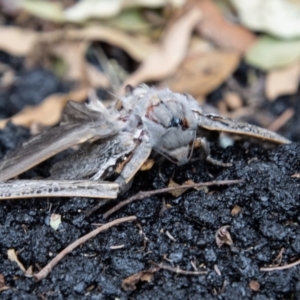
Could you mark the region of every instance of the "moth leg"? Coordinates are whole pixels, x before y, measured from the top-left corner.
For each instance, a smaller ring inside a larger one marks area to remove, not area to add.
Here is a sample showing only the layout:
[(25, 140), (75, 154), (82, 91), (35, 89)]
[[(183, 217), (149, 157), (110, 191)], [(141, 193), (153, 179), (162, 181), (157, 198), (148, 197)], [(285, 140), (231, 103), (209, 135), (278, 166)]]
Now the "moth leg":
[(140, 168), (150, 155), (152, 148), (149, 143), (145, 142), (142, 142), (134, 151), (132, 156), (128, 163), (127, 163), (119, 176), (115, 181), (115, 182), (119, 184), (121, 193), (125, 191), (130, 188), (132, 179), (133, 179), (134, 175), (138, 172)]
[(224, 163), (221, 161), (215, 159), (210, 156), (210, 147), (209, 143), (206, 138), (197, 138), (197, 140), (201, 145), (204, 151), (206, 158), (207, 161), (214, 165), (224, 167), (229, 167), (233, 165), (230, 163)]

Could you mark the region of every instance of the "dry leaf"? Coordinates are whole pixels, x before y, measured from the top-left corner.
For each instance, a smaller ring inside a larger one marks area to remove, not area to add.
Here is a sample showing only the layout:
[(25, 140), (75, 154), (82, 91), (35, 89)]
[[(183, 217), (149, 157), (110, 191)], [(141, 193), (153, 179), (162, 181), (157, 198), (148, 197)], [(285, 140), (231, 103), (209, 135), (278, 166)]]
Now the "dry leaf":
[(21, 111), (12, 117), (8, 119), (2, 120), (0, 122), (0, 128), (4, 128), (8, 121), (12, 121), (16, 125), (20, 125), (26, 127), (30, 127), (33, 123), (37, 123), (41, 124), (45, 126), (51, 126), (59, 122), (61, 115), (63, 109), (69, 100), (72, 100), (77, 102), (81, 102), (85, 100), (87, 96), (87, 92), (86, 88), (81, 90), (75, 91), (69, 94), (55, 94), (48, 97), (38, 106), (30, 106), (26, 107)]
[(57, 230), (58, 229), (60, 224), (61, 224), (61, 215), (59, 214), (51, 214), (50, 221), (50, 226), (55, 230)]
[(153, 280), (153, 274), (161, 269), (157, 268), (153, 268), (148, 270), (147, 270), (136, 273), (126, 278), (122, 281), (122, 288), (126, 291), (132, 291), (136, 289), (136, 284), (140, 281), (145, 281), (149, 282)]
[(39, 38), (39, 34), (31, 30), (21, 29), (17, 27), (4, 26), (0, 28), (0, 49), (13, 55), (20, 56), (24, 56), (31, 52), (34, 48)]
[(87, 43), (81, 42), (62, 41), (53, 45), (49, 45), (50, 47), (48, 50), (50, 53), (61, 58), (67, 66), (66, 74), (64, 74), (64, 77), (72, 81), (83, 81), (85, 62), (85, 54), (87, 47)]
[(292, 1), (282, 0), (242, 0), (244, 1), (236, 0), (230, 0), (234, 5), (243, 24), (254, 31), (265, 32), (285, 39), (289, 38), (300, 37), (300, 9), (299, 4), (293, 3)]
[(249, 284), (250, 289), (254, 291), (258, 291), (260, 287), (260, 286), (259, 282), (255, 280), (251, 280)]
[(290, 95), (296, 93), (298, 89), (300, 77), (300, 61), (298, 61), (284, 68), (275, 70), (268, 73), (266, 81), (265, 91), (266, 95), (269, 100), (275, 100), (278, 96), (285, 95)]
[(231, 211), (231, 215), (234, 216), (238, 215), (242, 209), (240, 206), (236, 205), (235, 205)]
[(36, 16), (42, 19), (51, 21), (56, 22), (60, 22), (64, 21), (63, 6), (59, 1), (45, 1), (25, 0), (19, 0), (18, 3), (18, 7), (24, 10), (32, 15)]
[(228, 230), (230, 228), (229, 224), (218, 229), (215, 235), (215, 240), (218, 247), (220, 247), (224, 244), (226, 244), (230, 246), (233, 245), (233, 242), (230, 234)]
[(120, 48), (127, 52), (132, 58), (138, 61), (142, 61), (150, 55), (157, 47), (157, 46), (144, 37), (136, 36), (132, 36), (121, 31), (116, 29), (111, 28), (98, 25), (93, 25), (87, 27), (83, 29), (69, 29), (64, 32), (64, 38), (67, 39), (74, 40), (97, 41), (102, 41)]
[(5, 285), (5, 279), (3, 274), (0, 274), (0, 292), (6, 290), (10, 288), (10, 287)]
[(97, 68), (91, 64), (90, 64), (86, 62), (85, 65), (85, 70), (89, 83), (90, 86), (96, 89), (99, 88), (109, 89), (110, 84), (106, 76)]
[(65, 11), (65, 20), (73, 22), (83, 22), (91, 18), (109, 18), (113, 17), (117, 15), (124, 9), (129, 8), (133, 6), (140, 6), (154, 8), (158, 8), (163, 6), (172, 4), (175, 6), (180, 6), (184, 4), (185, 0), (149, 0), (134, 0), (129, 1), (117, 0), (112, 1), (102, 0), (82, 0)]
[(162, 79), (176, 71), (176, 70), (184, 58), (185, 57), (192, 30), (201, 19), (201, 14), (199, 10), (195, 9), (188, 12), (174, 23), (167, 31), (160, 47), (146, 58), (136, 72), (129, 76), (124, 85), (125, 86), (128, 84), (135, 86), (142, 82)]
[(21, 270), (22, 270), (25, 274), (26, 270), (22, 263), (20, 262), (14, 249), (8, 249), (7, 252), (8, 257), (10, 261), (16, 262)]
[(225, 103), (227, 104), (228, 108), (232, 109), (230, 110), (235, 110), (241, 108), (243, 106), (243, 102), (239, 94), (235, 92), (226, 92), (224, 96)]
[(239, 53), (219, 51), (213, 51), (206, 54), (201, 54), (190, 58), (186, 58), (176, 73), (166, 80), (166, 84), (173, 90), (181, 93), (185, 92), (194, 96), (198, 96), (205, 95), (212, 91), (226, 80), (234, 71), (237, 67), (240, 61), (240, 57)]
[(256, 36), (250, 31), (238, 25), (231, 23), (225, 19), (220, 11), (214, 2), (210, 0), (202, 0), (196, 2), (197, 7), (201, 10), (203, 15), (203, 19), (197, 27), (197, 31), (204, 37), (211, 41), (215, 44), (222, 49), (230, 50), (239, 52), (244, 53), (248, 49), (254, 44), (256, 40)]
[(66, 29), (39, 33), (34, 31), (12, 27), (0, 27), (0, 49), (14, 55), (23, 56), (29, 55), (39, 43), (52, 46), (56, 43), (61, 43), (62, 40), (66, 41), (75, 41), (79, 42), (86, 41), (86, 42), (93, 41), (102, 41), (120, 48), (127, 52), (132, 58), (138, 61), (142, 61), (157, 48), (157, 46), (144, 37), (138, 36), (132, 36), (119, 30), (98, 25), (92, 25), (82, 29)]
[[(170, 191), (168, 192), (175, 197), (179, 197), (182, 194), (187, 190), (187, 188), (185, 189), (178, 189)], [(168, 185), (169, 189), (171, 187), (180, 187), (180, 185), (176, 183), (176, 182), (171, 179), (170, 180)]]
[(153, 166), (155, 162), (153, 159), (147, 159), (145, 163), (144, 161), (144, 164), (141, 166), (140, 171), (145, 171), (150, 170)]

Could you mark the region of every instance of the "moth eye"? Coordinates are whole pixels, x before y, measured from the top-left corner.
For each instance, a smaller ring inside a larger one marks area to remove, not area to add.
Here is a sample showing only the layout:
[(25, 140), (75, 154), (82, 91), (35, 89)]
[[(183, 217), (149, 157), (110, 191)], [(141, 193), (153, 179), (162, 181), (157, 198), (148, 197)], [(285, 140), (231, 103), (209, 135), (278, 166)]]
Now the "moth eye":
[(181, 126), (183, 123), (181, 119), (173, 116), (171, 119), (170, 124), (169, 122), (168, 128)]

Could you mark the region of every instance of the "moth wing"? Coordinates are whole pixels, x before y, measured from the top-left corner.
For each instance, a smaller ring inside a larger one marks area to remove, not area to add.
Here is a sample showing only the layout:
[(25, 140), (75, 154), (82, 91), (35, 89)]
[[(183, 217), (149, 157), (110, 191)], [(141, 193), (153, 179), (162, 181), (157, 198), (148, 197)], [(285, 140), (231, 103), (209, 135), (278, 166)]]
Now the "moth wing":
[(198, 126), (205, 129), (212, 131), (218, 131), (232, 134), (237, 135), (247, 136), (261, 140), (273, 143), (280, 144), (286, 144), (291, 143), (289, 140), (276, 133), (260, 127), (246, 123), (237, 121), (229, 118), (222, 117), (217, 115), (212, 114), (210, 115), (205, 115), (201, 116)]
[(92, 121), (91, 115), (88, 115), (88, 110), (84, 113), (73, 107), (66, 112), (65, 117), (74, 110), (77, 115), (70, 114), (69, 122), (71, 122), (71, 124), (64, 122), (58, 127), (50, 128), (38, 135), (33, 137), (18, 148), (7, 155), (0, 163), (0, 181), (5, 181), (22, 173), (50, 157), (74, 145), (93, 139), (98, 139), (107, 137), (113, 135), (119, 131), (121, 125), (118, 123), (113, 124), (104, 119), (100, 120), (98, 115), (98, 120)]

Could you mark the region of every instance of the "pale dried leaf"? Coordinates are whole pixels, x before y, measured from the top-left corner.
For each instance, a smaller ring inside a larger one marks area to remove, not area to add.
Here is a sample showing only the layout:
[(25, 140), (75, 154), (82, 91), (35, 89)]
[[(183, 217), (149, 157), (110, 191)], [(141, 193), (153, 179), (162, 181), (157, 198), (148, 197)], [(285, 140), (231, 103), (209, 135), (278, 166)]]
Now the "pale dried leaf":
[(97, 68), (91, 64), (87, 63), (85, 63), (85, 71), (89, 81), (90, 86), (97, 89), (98, 88), (104, 88), (108, 89), (110, 85), (110, 84), (106, 76)]
[(64, 21), (63, 6), (61, 2), (57, 1), (56, 2), (50, 1), (46, 1), (26, 0), (19, 0), (18, 7), (33, 15), (42, 19), (43, 19), (55, 22), (60, 22)]
[(229, 224), (218, 229), (215, 235), (215, 240), (218, 247), (220, 247), (224, 244), (226, 244), (230, 246), (233, 245), (233, 242), (230, 234), (228, 230), (230, 228)]
[(238, 12), (239, 17), (242, 23), (247, 27), (252, 29), (252, 30), (265, 32), (283, 38), (292, 38), (300, 36), (300, 6), (291, 1), (281, 0), (242, 0), (244, 1), (236, 0), (230, 0)]
[(0, 274), (0, 292), (6, 290), (10, 288), (10, 287), (5, 285), (5, 279), (3, 274)]
[(185, 59), (176, 73), (166, 80), (166, 84), (174, 91), (182, 93), (185, 92), (193, 95), (194, 96), (202, 96), (207, 94), (223, 83), (234, 71), (237, 67), (240, 61), (240, 55), (236, 52), (213, 51), (208, 53), (199, 55)]
[(24, 266), (19, 260), (17, 256), (17, 254), (14, 249), (8, 249), (7, 252), (8, 257), (10, 261), (16, 262), (20, 269), (21, 269), (25, 274), (26, 270)]
[(197, 30), (201, 35), (215, 44), (220, 48), (226, 50), (236, 51), (242, 53), (246, 51), (254, 44), (256, 40), (256, 36), (250, 31), (236, 24), (234, 24), (226, 20), (217, 6), (214, 1), (208, 0), (202, 0), (200, 1), (196, 1), (196, 5), (201, 11), (203, 15), (203, 20), (197, 25)]
[(300, 62), (298, 61), (284, 68), (275, 70), (268, 73), (266, 81), (265, 92), (266, 95), (269, 100), (275, 100), (278, 96), (285, 95), (290, 95), (296, 93), (298, 89), (300, 77)]
[(192, 31), (201, 18), (201, 11), (195, 9), (188, 12), (174, 23), (167, 31), (165, 36), (159, 48), (151, 54), (149, 56), (141, 65), (126, 81), (124, 85), (125, 86), (129, 84), (136, 87), (140, 82), (162, 79), (176, 71), (185, 56)]
[(238, 93), (234, 92), (226, 92), (224, 96), (224, 98), (225, 102), (230, 109), (235, 110), (241, 108), (243, 106), (243, 102), (240, 95)]
[(21, 29), (16, 27), (10, 26), (6, 26), (4, 27), (0, 27), (0, 49), (13, 55), (20, 56), (24, 56), (31, 52), (34, 48), (37, 42), (38, 42), (39, 34), (33, 31), (25, 29)]
[(287, 66), (294, 62), (298, 61), (300, 57), (300, 39), (292, 40), (280, 40), (273, 37), (265, 36), (261, 36), (257, 42), (250, 48), (246, 54), (245, 58), (248, 63), (253, 65), (266, 71)]
[(59, 122), (61, 115), (63, 109), (69, 100), (80, 102), (84, 101), (87, 96), (87, 92), (85, 88), (81, 90), (75, 91), (69, 94), (55, 94), (48, 97), (38, 106), (31, 106), (25, 107), (22, 111), (18, 113), (14, 116), (8, 119), (2, 120), (0, 122), (0, 128), (5, 128), (7, 121), (12, 121), (16, 125), (20, 125), (26, 127), (30, 127), (32, 123), (37, 123), (41, 124), (45, 126), (51, 126)]
[(140, 281), (144, 281), (151, 282), (153, 279), (153, 274), (161, 269), (157, 268), (153, 268), (148, 270), (147, 270), (136, 273), (126, 278), (122, 281), (122, 288), (126, 291), (132, 291), (136, 289), (136, 284)]
[(103, 18), (107, 19), (116, 16), (125, 8), (136, 7), (140, 6), (144, 7), (157, 8), (167, 5), (173, 4), (175, 6), (180, 6), (184, 4), (185, 0), (133, 0), (129, 1), (119, 0), (81, 0), (71, 7), (65, 10), (64, 14), (66, 21), (77, 22), (83, 22), (91, 18), (103, 19)]
[[(169, 191), (170, 194), (175, 197), (178, 197), (186, 191), (188, 189), (177, 189), (175, 190)], [(174, 187), (179, 187), (181, 186), (174, 181), (172, 180), (174, 179), (170, 179), (168, 186), (169, 188)]]
[(52, 54), (61, 58), (67, 66), (67, 70), (64, 75), (65, 79), (73, 81), (83, 81), (85, 62), (85, 54), (87, 47), (87, 43), (81, 42), (73, 42), (63, 41), (65, 42), (56, 43), (50, 46), (49, 52)]
[(152, 53), (157, 47), (157, 46), (144, 37), (136, 36), (132, 36), (126, 33), (116, 29), (111, 28), (98, 25), (92, 25), (82, 29), (69, 29), (64, 32), (64, 37), (67, 39), (74, 40), (97, 41), (102, 41), (115, 46), (119, 47), (128, 53), (134, 59), (138, 61), (142, 61)]
[(50, 221), (50, 226), (55, 230), (57, 230), (58, 229), (60, 224), (61, 224), (61, 215), (59, 214), (51, 214)]

